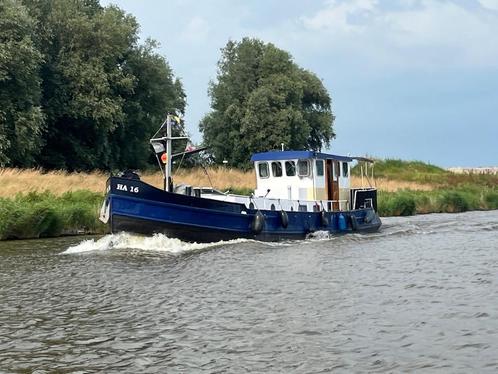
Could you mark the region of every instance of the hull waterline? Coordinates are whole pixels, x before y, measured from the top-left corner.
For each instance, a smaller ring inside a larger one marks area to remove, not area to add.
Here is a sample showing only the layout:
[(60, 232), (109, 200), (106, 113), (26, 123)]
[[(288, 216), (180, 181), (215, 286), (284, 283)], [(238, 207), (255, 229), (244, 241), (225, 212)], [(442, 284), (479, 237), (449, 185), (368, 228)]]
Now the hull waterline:
[[(242, 238), (266, 241), (295, 240), (306, 238), (310, 233), (317, 231), (326, 231), (332, 234), (341, 234), (353, 232), (373, 232), (378, 230), (381, 224), (380, 220), (371, 208), (342, 212), (285, 212), (285, 221), (281, 212), (272, 210), (256, 210), (247, 208), (244, 204), (234, 203), (166, 192), (140, 181), (116, 177), (111, 177), (108, 182), (108, 193), (103, 211), (107, 211), (107, 222), (112, 233), (124, 231), (148, 235), (160, 233), (189, 242), (214, 242)], [(263, 217), (261, 227), (254, 226), (257, 214)], [(341, 218), (346, 224), (341, 226)]]

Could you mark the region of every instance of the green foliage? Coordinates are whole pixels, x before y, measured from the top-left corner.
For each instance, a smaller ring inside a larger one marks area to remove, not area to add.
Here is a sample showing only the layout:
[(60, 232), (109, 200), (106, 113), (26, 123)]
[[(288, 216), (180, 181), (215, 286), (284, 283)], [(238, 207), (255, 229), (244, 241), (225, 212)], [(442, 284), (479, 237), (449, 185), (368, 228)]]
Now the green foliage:
[(40, 137), (44, 128), (45, 117), (40, 106), (41, 89), (40, 84), (39, 71), (42, 61), (42, 55), (33, 40), (33, 30), (35, 26), (35, 21), (28, 13), (27, 9), (16, 0), (0, 0), (0, 132), (0, 166), (14, 164), (20, 166), (32, 166), (36, 157), (40, 152), (42, 144)]
[[(439, 188), (467, 189), (478, 186), (482, 188), (493, 188), (498, 185), (498, 175), (477, 173), (459, 174), (453, 173), (437, 166), (419, 161), (407, 161), (390, 159), (384, 160), (375, 160), (374, 171), (375, 177), (380, 178), (386, 178), (386, 179), (429, 184)], [(358, 164), (352, 170), (352, 175), (360, 176), (360, 165)]]
[(484, 196), (485, 203), (488, 209), (498, 209), (498, 191), (488, 191)]
[(40, 1), (36, 0), (0, 0), (0, 107), (0, 165), (21, 167), (32, 166), (72, 170), (142, 168), (149, 162), (150, 148), (148, 140), (153, 131), (163, 120), (167, 111), (183, 113), (185, 106), (185, 95), (180, 81), (175, 78), (166, 60), (156, 52), (157, 44), (151, 40), (139, 45), (139, 26), (134, 17), (115, 6), (102, 7), (97, 0)]
[(407, 191), (402, 191), (395, 193), (386, 193), (384, 192), (379, 194), (378, 211), (381, 216), (408, 216), (416, 214), (416, 202), (414, 196)]
[(376, 160), (375, 165), (375, 170), (376, 174), (383, 175), (398, 175), (407, 173), (414, 174), (420, 173), (429, 174), (448, 174), (449, 172), (437, 166), (427, 163), (420, 161), (407, 161), (396, 159), (387, 159), (383, 160)]
[[(174, 78), (171, 68), (160, 55), (155, 52), (156, 44), (153, 40), (147, 40), (144, 45), (139, 47), (129, 54), (126, 66), (129, 74), (136, 77), (133, 92), (125, 97), (123, 108), (126, 118), (125, 125), (117, 128), (111, 139), (112, 158), (114, 162), (112, 166), (116, 168), (125, 166), (134, 169), (142, 169), (146, 167), (148, 162), (157, 163), (150, 148), (149, 140), (163, 121), (165, 112), (184, 112), (185, 106), (185, 96), (181, 83), (178, 78)], [(175, 152), (183, 151), (184, 143), (175, 141), (174, 146), (179, 146), (183, 149), (174, 149)], [(178, 136), (181, 129), (174, 129), (174, 135)]]
[(40, 193), (31, 193), (19, 195), (12, 199), (0, 199), (0, 239), (22, 239), (59, 236), (65, 234), (73, 234), (78, 232), (97, 233), (105, 233), (106, 227), (97, 218), (99, 206), (104, 198), (99, 194), (88, 191), (67, 192), (59, 197), (48, 192)]
[(219, 71), (216, 82), (211, 83), (209, 91), (213, 111), (205, 116), (200, 125), (206, 145), (210, 145), (216, 163), (221, 163), (225, 158), (232, 166), (247, 167), (251, 153), (275, 149), (279, 149), (283, 142), (288, 149), (309, 149), (318, 150), (335, 136), (332, 125), (334, 118), (331, 109), (331, 99), (319, 78), (312, 73), (302, 69), (293, 62), (290, 54), (274, 46), (255, 39), (244, 38), (241, 42), (229, 41), (222, 51), (222, 56), (218, 64)]
[(439, 197), (439, 201), (440, 211), (452, 213), (457, 212), (464, 212), (476, 208), (477, 204), (471, 193), (462, 191), (454, 191), (444, 191)]
[(490, 189), (477, 186), (468, 186), (464, 187), (446, 189), (444, 188), (430, 191), (416, 191), (406, 190), (394, 192), (379, 191), (378, 208), (380, 216), (393, 216), (444, 212), (448, 213), (463, 212), (472, 210), (491, 209), (498, 209), (498, 188), (495, 186)]
[[(383, 160), (375, 160), (374, 169), (375, 177), (392, 179), (397, 180), (410, 181), (422, 183), (437, 183), (443, 181), (452, 174), (444, 169), (437, 166), (419, 161), (406, 161), (394, 159), (387, 159)], [(360, 167), (358, 163), (352, 170), (352, 175), (360, 175)]]

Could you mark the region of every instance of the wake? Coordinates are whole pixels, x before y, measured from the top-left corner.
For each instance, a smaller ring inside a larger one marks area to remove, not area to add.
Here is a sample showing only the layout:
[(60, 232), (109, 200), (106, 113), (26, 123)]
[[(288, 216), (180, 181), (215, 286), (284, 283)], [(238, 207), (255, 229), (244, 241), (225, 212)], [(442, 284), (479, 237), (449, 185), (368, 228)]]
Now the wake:
[(123, 232), (124, 233), (113, 234), (107, 235), (97, 240), (93, 239), (83, 241), (76, 245), (68, 248), (60, 254), (73, 254), (97, 251), (105, 251), (113, 249), (135, 249), (147, 251), (152, 251), (165, 252), (173, 254), (177, 254), (210, 248), (228, 244), (236, 244), (251, 241), (247, 239), (238, 239), (227, 241), (222, 241), (211, 243), (189, 243), (173, 238), (169, 238), (162, 234), (155, 234), (152, 236), (143, 236), (135, 235)]

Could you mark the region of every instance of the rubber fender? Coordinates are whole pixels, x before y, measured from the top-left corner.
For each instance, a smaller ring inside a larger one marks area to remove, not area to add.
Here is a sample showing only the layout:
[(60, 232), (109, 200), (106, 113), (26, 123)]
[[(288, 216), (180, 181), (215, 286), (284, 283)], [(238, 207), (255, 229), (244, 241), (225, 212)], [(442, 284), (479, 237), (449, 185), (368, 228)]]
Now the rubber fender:
[(252, 233), (258, 234), (262, 231), (264, 224), (265, 219), (263, 214), (258, 210), (255, 215), (251, 225), (251, 230), (254, 232)]
[(289, 219), (287, 213), (283, 210), (281, 210), (279, 214), (280, 216), (281, 224), (283, 228), (287, 228), (288, 227)]
[(328, 218), (326, 213), (323, 209), (320, 214), (321, 224), (323, 226), (328, 226), (329, 224), (329, 218)]
[(358, 227), (358, 224), (356, 216), (353, 213), (350, 218), (351, 218), (351, 223), (352, 229), (353, 231), (357, 231)]
[(369, 223), (370, 223), (376, 218), (376, 214), (373, 209), (372, 210), (368, 210), (364, 219), (364, 222), (368, 224)]

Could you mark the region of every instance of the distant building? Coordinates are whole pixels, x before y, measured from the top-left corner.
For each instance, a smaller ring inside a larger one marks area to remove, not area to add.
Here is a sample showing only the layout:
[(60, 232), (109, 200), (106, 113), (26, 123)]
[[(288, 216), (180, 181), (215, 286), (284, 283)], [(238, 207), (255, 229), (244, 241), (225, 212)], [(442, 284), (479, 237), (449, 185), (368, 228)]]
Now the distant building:
[(449, 171), (458, 174), (494, 174), (494, 175), (498, 174), (498, 167), (452, 167), (447, 169)]

